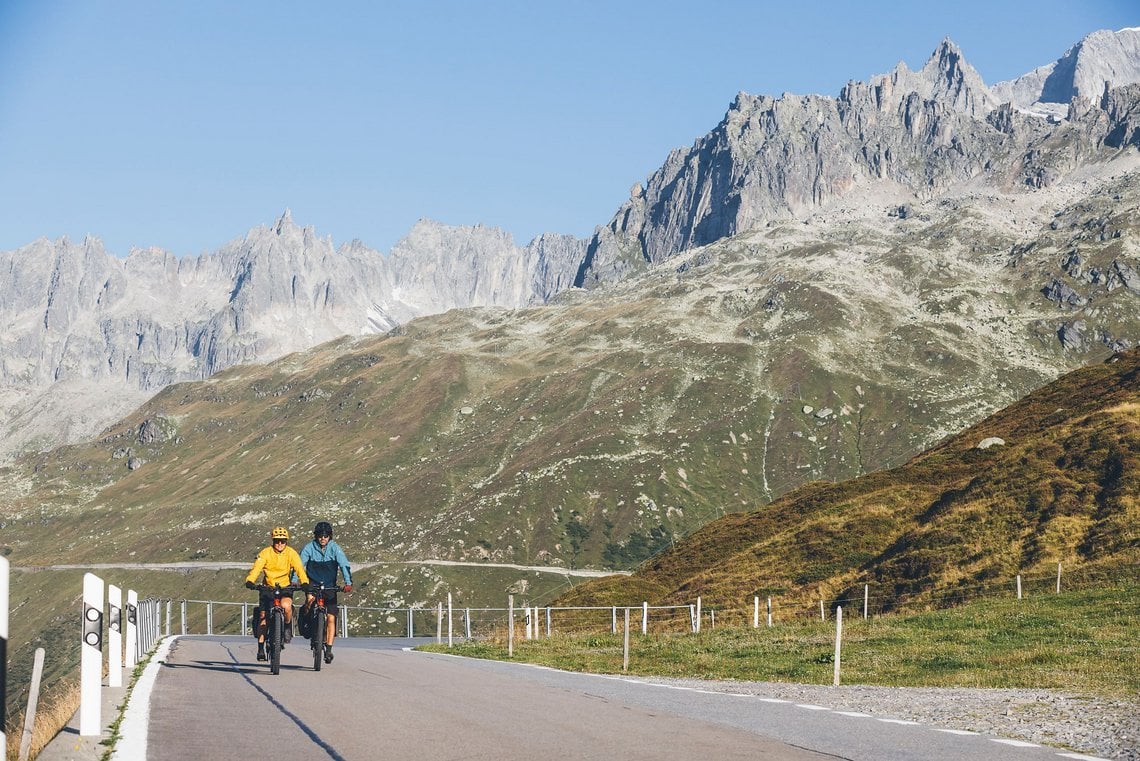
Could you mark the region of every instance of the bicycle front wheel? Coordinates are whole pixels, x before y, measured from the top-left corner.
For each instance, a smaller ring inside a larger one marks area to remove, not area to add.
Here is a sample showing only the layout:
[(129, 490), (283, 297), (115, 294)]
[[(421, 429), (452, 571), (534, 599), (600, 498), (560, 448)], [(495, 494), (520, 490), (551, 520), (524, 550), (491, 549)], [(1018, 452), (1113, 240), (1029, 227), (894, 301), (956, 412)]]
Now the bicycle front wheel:
[(311, 644), (313, 656), (313, 662), (314, 670), (320, 672), (323, 661), (323, 653), (327, 620), (325, 610), (318, 608), (314, 605), (313, 621), (310, 627)]
[(279, 674), (280, 668), (280, 662), (284, 633), (284, 613), (279, 609), (274, 609), (271, 619), (269, 638), (270, 642), (270, 651), (269, 655), (270, 665), (270, 670), (273, 675)]

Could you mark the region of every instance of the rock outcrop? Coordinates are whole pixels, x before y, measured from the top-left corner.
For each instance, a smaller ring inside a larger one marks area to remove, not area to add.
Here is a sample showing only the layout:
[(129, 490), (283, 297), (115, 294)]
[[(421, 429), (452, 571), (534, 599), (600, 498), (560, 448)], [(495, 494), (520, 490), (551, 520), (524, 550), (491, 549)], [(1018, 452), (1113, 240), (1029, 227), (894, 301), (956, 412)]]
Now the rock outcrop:
[[(1051, 67), (991, 91), (951, 40), (944, 40), (918, 72), (900, 63), (892, 73), (847, 85), (838, 97), (784, 95), (780, 99), (739, 93), (719, 125), (690, 148), (674, 150), (664, 163), (593, 237), (575, 283), (583, 288), (610, 282), (683, 251), (780, 220), (805, 219), (847, 199), (874, 195), (899, 204), (928, 199), (965, 182), (984, 182), (999, 188), (1038, 188), (1054, 182), (1107, 150), (1136, 145), (1140, 96), (1131, 84), (1140, 81), (1140, 31), (1125, 30), (1092, 34)], [(1063, 90), (1071, 94), (1064, 102), (1064, 119), (1029, 108), (1043, 98), (1060, 98)], [(1061, 72), (1071, 70), (1062, 87)]]

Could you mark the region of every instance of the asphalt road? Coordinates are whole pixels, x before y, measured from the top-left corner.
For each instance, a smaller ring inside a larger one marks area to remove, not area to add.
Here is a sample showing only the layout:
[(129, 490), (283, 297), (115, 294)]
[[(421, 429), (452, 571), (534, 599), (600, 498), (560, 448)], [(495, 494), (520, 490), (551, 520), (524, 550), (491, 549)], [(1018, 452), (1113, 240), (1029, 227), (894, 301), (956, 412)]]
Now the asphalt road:
[(458, 759), (508, 761), (539, 758), (596, 759), (783, 759), (794, 761), (842, 758), (863, 761), (981, 759), (1033, 761), (1061, 756), (1055, 749), (1014, 745), (992, 738), (951, 733), (931, 727), (757, 697), (669, 688), (644, 679), (622, 679), (403, 650), (413, 641), (393, 639), (337, 639), (335, 662), (314, 674), (307, 641), (297, 636), (283, 654), (281, 674), (274, 676), (256, 659), (252, 637), (179, 637), (157, 675), (151, 698), (147, 758), (153, 761), (287, 757), (343, 759)]

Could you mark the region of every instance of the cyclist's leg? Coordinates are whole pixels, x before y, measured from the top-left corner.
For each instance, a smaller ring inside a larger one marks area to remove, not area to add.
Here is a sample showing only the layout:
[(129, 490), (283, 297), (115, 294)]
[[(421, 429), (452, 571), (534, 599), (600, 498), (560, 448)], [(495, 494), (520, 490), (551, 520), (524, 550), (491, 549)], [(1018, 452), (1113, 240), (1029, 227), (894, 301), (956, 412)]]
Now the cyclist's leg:
[(336, 591), (333, 591), (328, 594), (326, 604), (327, 616), (324, 649), (325, 650), (324, 657), (326, 663), (331, 663), (333, 659), (332, 647), (335, 636), (337, 615), (339, 611)]
[(338, 600), (338, 596), (335, 589), (328, 594), (326, 601), (327, 609), (328, 613), (326, 639), (326, 647), (331, 648), (335, 637), (336, 629), (336, 623), (339, 612)]
[(298, 627), (303, 636), (309, 637), (308, 627), (310, 626), (309, 619), (311, 608), (317, 596), (311, 592), (306, 594), (306, 599), (299, 612)]
[[(256, 635), (258, 642), (263, 644), (265, 640), (267, 629), (267, 598), (263, 595), (259, 597), (259, 603), (257, 611), (257, 616)], [(271, 605), (271, 596), (268, 600), (268, 604)]]
[(291, 595), (286, 595), (281, 598), (282, 602), (282, 607), (284, 615), (284, 624), (283, 639), (284, 643), (290, 643), (292, 638), (293, 600)]

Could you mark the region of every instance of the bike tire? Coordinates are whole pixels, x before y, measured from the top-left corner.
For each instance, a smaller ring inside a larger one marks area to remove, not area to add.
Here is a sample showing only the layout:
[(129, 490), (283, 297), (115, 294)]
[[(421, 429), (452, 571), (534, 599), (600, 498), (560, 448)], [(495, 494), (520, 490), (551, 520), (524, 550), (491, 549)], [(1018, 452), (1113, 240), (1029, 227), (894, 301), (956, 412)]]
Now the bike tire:
[(271, 674), (278, 675), (280, 671), (280, 663), (284, 632), (283, 633), (284, 626), (283, 613), (275, 610), (272, 616), (270, 636), (270, 650), (269, 657)]
[(323, 654), (327, 619), (324, 611), (314, 606), (313, 620), (310, 626), (311, 646), (313, 654), (313, 660), (314, 670), (318, 672), (321, 671), (323, 660)]

